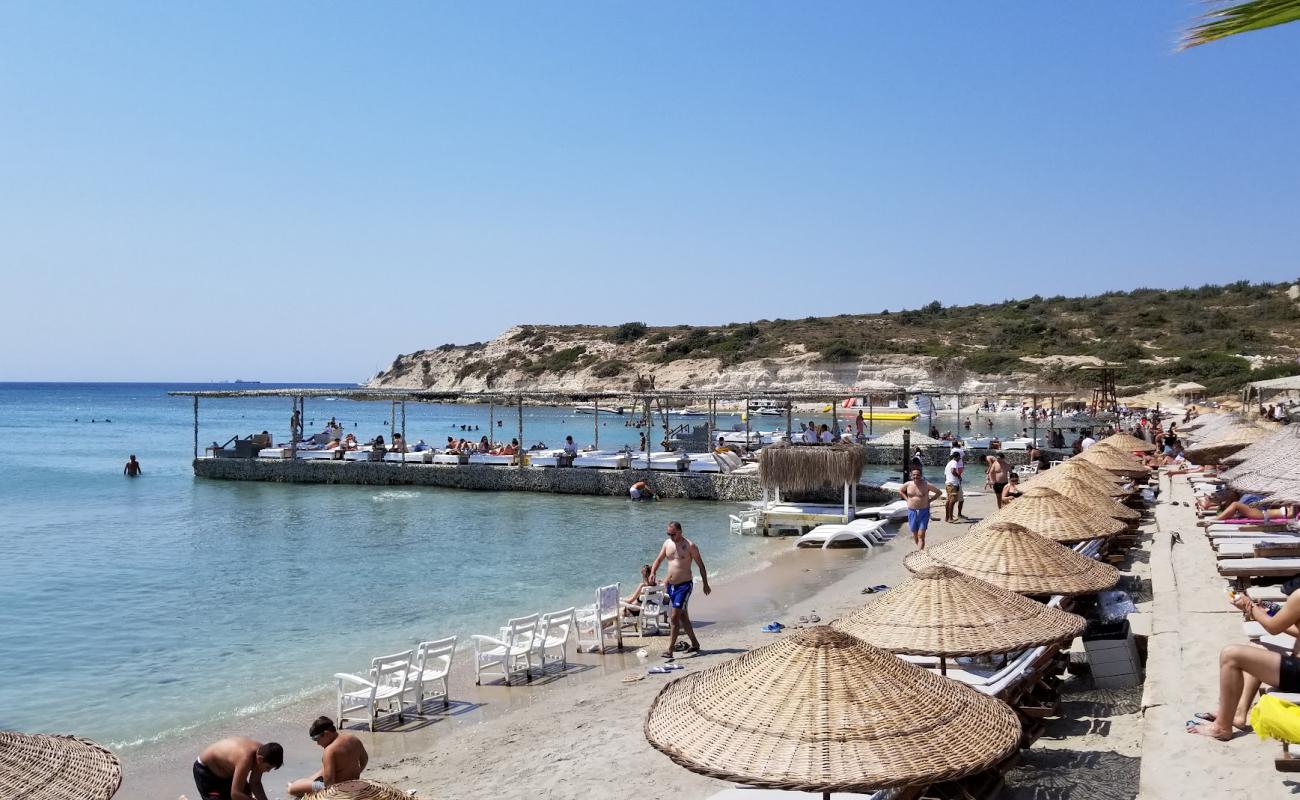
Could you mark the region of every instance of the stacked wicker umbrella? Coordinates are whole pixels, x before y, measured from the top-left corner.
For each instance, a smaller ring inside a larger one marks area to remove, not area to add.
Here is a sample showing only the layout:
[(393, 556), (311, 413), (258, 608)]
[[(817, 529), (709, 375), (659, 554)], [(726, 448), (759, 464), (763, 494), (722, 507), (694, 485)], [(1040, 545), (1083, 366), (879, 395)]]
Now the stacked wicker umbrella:
[(911, 664), (827, 625), (810, 628), (711, 668), (685, 676), (667, 685), (654, 700), (643, 727), (648, 742), (681, 766), (706, 776), (772, 789), (823, 792), (858, 792), (955, 780), (993, 767), (1017, 748), (1022, 729), (1013, 710), (1004, 703)]
[(1236, 465), (1260, 457), (1270, 457), (1280, 450), (1290, 447), (1300, 447), (1300, 426), (1290, 425), (1275, 429), (1266, 436), (1243, 449), (1222, 458), (1222, 463)]
[(1228, 424), (1241, 418), (1233, 414), (1222, 413), (1202, 414), (1181, 428), (1184, 433), (1196, 432), (1200, 434), (1213, 429), (1219, 425)]
[(1021, 486), (1047, 487), (1076, 502), (1107, 516), (1126, 521), (1137, 521), (1142, 513), (1117, 501), (1115, 497), (1124, 496), (1128, 493), (1110, 483), (1102, 484), (1091, 482), (1076, 471), (1068, 471), (1063, 468), (1053, 469), (1035, 476), (1031, 481), (1024, 482)]
[(29, 800), (109, 800), (121, 785), (122, 773), (120, 761), (113, 753), (95, 742), (80, 737), (0, 731), (0, 796)]
[(913, 574), (934, 566), (945, 566), (1017, 593), (1031, 595), (1078, 595), (1095, 593), (1111, 588), (1118, 582), (1119, 574), (1114, 567), (1086, 557), (1014, 523), (998, 522), (979, 526), (966, 535), (925, 550), (915, 552), (904, 559), (904, 564)]
[(1072, 459), (1082, 459), (1113, 473), (1120, 475), (1143, 477), (1148, 475), (1151, 470), (1130, 456), (1112, 448), (1105, 447), (1103, 442), (1092, 446)]
[(1055, 480), (1068, 476), (1077, 478), (1112, 496), (1119, 497), (1127, 496), (1132, 491), (1122, 485), (1125, 479), (1089, 461), (1076, 458), (1071, 458), (1060, 465), (1044, 472), (1037, 473), (1033, 479), (1047, 481)]
[(1271, 502), (1300, 502), (1300, 437), (1296, 437), (1291, 444), (1280, 446), (1271, 454), (1260, 455), (1238, 465), (1225, 473), (1224, 477), (1239, 491), (1266, 494)]
[(1014, 652), (1022, 649), (1072, 640), (1087, 626), (1083, 618), (1040, 603), (944, 566), (926, 569), (874, 601), (833, 622), (832, 626), (872, 645), (896, 653), (940, 657), (941, 673), (946, 674), (946, 657), (969, 656)]
[(410, 794), (390, 785), (364, 779), (334, 784), (318, 792), (312, 793), (305, 796), (306, 800), (410, 800)]
[(1145, 452), (1154, 452), (1158, 447), (1146, 441), (1131, 434), (1124, 432), (1112, 434), (1101, 441), (1123, 451), (1130, 452), (1138, 451)]
[(1019, 498), (997, 510), (975, 526), (974, 530), (1004, 522), (1017, 524), (1036, 534), (1061, 543), (1072, 543), (1116, 535), (1127, 527), (1125, 523), (1070, 499), (1052, 488), (1040, 485), (1026, 488)]

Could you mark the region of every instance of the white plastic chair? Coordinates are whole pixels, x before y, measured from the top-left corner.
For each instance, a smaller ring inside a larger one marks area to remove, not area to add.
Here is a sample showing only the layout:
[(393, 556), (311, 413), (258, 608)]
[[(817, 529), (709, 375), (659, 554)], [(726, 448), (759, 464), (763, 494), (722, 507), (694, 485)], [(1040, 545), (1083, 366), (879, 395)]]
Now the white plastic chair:
[(604, 653), (606, 649), (606, 637), (612, 634), (618, 648), (622, 649), (623, 645), (620, 621), (620, 605), (619, 584), (616, 583), (596, 590), (596, 604), (576, 611), (577, 621), (578, 652), (593, 652), (597, 650)]
[(567, 646), (576, 626), (576, 609), (571, 607), (567, 609), (542, 615), (540, 626), (534, 640), (534, 655), (537, 659), (541, 671), (545, 672), (548, 663), (560, 663), (562, 669), (567, 668)]
[(454, 655), (457, 637), (453, 636), (444, 639), (421, 642), (416, 649), (408, 680), (408, 689), (417, 715), (421, 713), (426, 698), (441, 698), (445, 707), (449, 705), (449, 695), (448, 678)]
[(757, 533), (761, 512), (758, 510), (749, 510), (729, 515), (730, 527), (730, 532), (737, 535), (753, 534)]
[[(403, 700), (407, 692), (407, 683), (414, 651), (410, 650), (400, 653), (373, 658), (368, 678), (345, 673), (336, 673), (337, 689), (337, 724), (341, 728), (346, 720), (366, 720), (372, 732), (381, 713), (396, 714), (400, 723), (403, 719)], [(353, 712), (365, 710), (366, 716), (356, 716)]]
[(621, 610), (623, 618), (622, 627), (632, 627), (639, 636), (659, 635), (668, 629), (668, 608), (664, 586), (643, 587), (638, 595), (636, 607), (639, 613), (631, 613), (634, 604), (621, 602)]
[(511, 676), (522, 671), (530, 681), (532, 674), (533, 641), (538, 629), (539, 615), (534, 614), (509, 620), (503, 631), (502, 638), (480, 635), (473, 635), (475, 650), (476, 684), (481, 685), (482, 676), (486, 671), (499, 672), (509, 686), (511, 682)]

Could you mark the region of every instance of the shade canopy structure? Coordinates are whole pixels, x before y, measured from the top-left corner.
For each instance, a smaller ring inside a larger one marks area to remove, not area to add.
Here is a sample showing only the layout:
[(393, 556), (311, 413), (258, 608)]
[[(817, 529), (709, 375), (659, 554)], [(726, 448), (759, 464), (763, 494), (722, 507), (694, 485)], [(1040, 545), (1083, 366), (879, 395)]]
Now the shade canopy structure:
[(1007, 704), (901, 660), (888, 652), (826, 625), (805, 629), (719, 665), (686, 675), (664, 687), (653, 702), (643, 727), (648, 742), (679, 765), (703, 775), (763, 788), (820, 792), (862, 792), (904, 786), (920, 786), (961, 778), (993, 767), (1017, 749), (1022, 729), (1014, 712)]
[(1217, 428), (1224, 425), (1235, 424), (1241, 421), (1241, 417), (1235, 414), (1223, 413), (1203, 414), (1185, 425), (1179, 426), (1179, 432), (1191, 438), (1200, 437)]
[(1204, 392), (1207, 387), (1195, 382), (1185, 382), (1175, 386), (1172, 391), (1179, 394), (1199, 392)]
[(1270, 435), (1271, 430), (1262, 426), (1249, 424), (1231, 426), (1186, 448), (1185, 452), (1188, 457), (1197, 462), (1215, 462), (1224, 457), (1240, 451)]
[[(896, 429), (870, 441), (868, 446), (888, 446), (903, 447), (903, 429)], [(910, 446), (938, 446), (946, 443), (941, 440), (935, 439), (916, 430), (910, 432)]]
[(305, 796), (308, 800), (410, 800), (410, 794), (391, 785), (363, 779), (334, 784), (318, 792), (312, 793)]
[(1015, 523), (1038, 535), (1063, 543), (1071, 543), (1112, 536), (1126, 529), (1126, 524), (1111, 516), (1072, 500), (1050, 487), (1040, 485), (1024, 488), (1021, 496), (991, 514), (975, 526), (974, 530), (1002, 522)]
[(1150, 469), (1132, 457), (1112, 448), (1103, 447), (1103, 443), (1098, 443), (1070, 459), (1082, 459), (1115, 474), (1139, 477), (1149, 475)]
[(1243, 449), (1224, 457), (1221, 461), (1228, 464), (1237, 465), (1256, 458), (1270, 458), (1289, 447), (1300, 447), (1300, 425), (1290, 425), (1278, 428), (1272, 431), (1266, 436)]
[(98, 743), (80, 737), (0, 731), (0, 796), (30, 800), (107, 800), (115, 794), (122, 781), (121, 764), (116, 755)]
[[(1241, 463), (1224, 473), (1223, 477), (1238, 491), (1265, 494), (1268, 500), (1276, 502), (1300, 502), (1300, 430), (1295, 430), (1271, 452), (1259, 455)], [(1292, 425), (1283, 430), (1300, 429), (1299, 425)]]
[(860, 445), (805, 445), (786, 444), (765, 446), (759, 453), (759, 481), (765, 488), (789, 491), (801, 491), (858, 483), (866, 462), (866, 450)]
[(1120, 432), (1107, 437), (1100, 441), (1125, 452), (1153, 452), (1157, 450), (1156, 446), (1129, 433)]
[(833, 627), (889, 652), (942, 657), (967, 656), (1014, 652), (1026, 648), (1068, 641), (1081, 634), (1086, 626), (1084, 618), (1048, 606), (947, 567), (938, 566), (923, 571), (868, 604), (831, 623)]
[(1059, 468), (1040, 473), (1022, 483), (1022, 487), (1047, 487), (1074, 501), (1102, 514), (1120, 520), (1131, 521), (1141, 519), (1141, 512), (1117, 501), (1114, 497), (1127, 495), (1125, 491), (1117, 487), (1106, 488), (1110, 485), (1089, 481), (1081, 477), (1078, 471), (1069, 471)]
[(1123, 487), (1127, 480), (1089, 461), (1072, 457), (1061, 464), (1048, 470), (1045, 474), (1050, 475), (1054, 473), (1063, 475), (1067, 474), (1096, 485), (1109, 491), (1119, 491), (1130, 495), (1130, 490)]
[(1001, 522), (984, 526), (954, 540), (911, 554), (904, 559), (904, 564), (913, 574), (937, 566), (946, 566), (1016, 593), (1032, 595), (1075, 595), (1090, 594), (1111, 588), (1118, 582), (1119, 574), (1114, 567), (1083, 556), (1058, 543), (1043, 537), (1015, 523)]

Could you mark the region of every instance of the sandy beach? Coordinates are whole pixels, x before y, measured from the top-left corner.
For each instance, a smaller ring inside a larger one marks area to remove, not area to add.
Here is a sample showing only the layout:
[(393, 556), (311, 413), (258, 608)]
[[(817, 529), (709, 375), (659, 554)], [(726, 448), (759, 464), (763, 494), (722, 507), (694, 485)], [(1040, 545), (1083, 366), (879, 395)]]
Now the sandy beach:
[[(616, 765), (621, 778), (609, 797), (632, 797), (676, 787), (697, 797), (724, 784), (686, 772), (650, 748), (641, 732), (641, 722), (653, 696), (672, 675), (646, 675), (647, 668), (664, 662), (658, 655), (667, 637), (625, 637), (624, 653), (572, 655), (568, 670), (513, 687), (473, 685), (472, 656), (461, 651), (452, 672), (452, 707), (427, 719), (388, 724), (375, 733), (356, 729), (373, 756), (367, 775), (418, 791), (419, 796), (438, 796), (449, 778), (455, 776), (460, 797), (589, 797), (593, 786), (606, 786), (609, 765)], [(773, 640), (761, 627), (774, 619), (795, 627), (800, 617), (815, 613), (825, 622), (867, 600), (861, 589), (874, 584), (895, 585), (908, 577), (901, 560), (913, 547), (906, 530), (898, 539), (878, 548), (793, 549), (791, 538), (759, 540), (758, 568), (718, 581), (709, 597), (697, 590), (691, 603), (704, 653), (681, 662), (688, 671), (702, 669)], [(188, 764), (205, 742), (236, 733), (285, 744), (286, 764), (266, 781), (271, 797), (282, 796), (285, 783), (319, 768), (319, 753), (307, 738), (306, 728), (315, 715), (334, 715), (332, 692), (317, 694), (285, 710), (241, 720), (238, 724), (200, 732), (130, 759), (120, 796), (131, 800), (194, 794)], [(970, 526), (934, 523), (928, 542), (937, 544), (964, 533)], [(966, 505), (967, 516), (977, 519), (993, 506), (992, 496), (972, 494)], [(626, 675), (645, 675), (642, 681), (623, 683)], [(651, 655), (641, 660), (635, 653), (644, 645)]]

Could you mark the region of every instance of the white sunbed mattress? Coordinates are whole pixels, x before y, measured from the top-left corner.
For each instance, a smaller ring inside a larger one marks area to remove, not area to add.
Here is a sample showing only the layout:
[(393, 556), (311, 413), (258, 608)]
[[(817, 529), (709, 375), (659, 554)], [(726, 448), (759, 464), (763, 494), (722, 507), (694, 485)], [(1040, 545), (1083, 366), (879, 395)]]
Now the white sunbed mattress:
[(552, 449), (544, 450), (532, 451), (528, 453), (528, 457), (529, 465), (535, 467), (554, 467), (558, 466), (559, 459), (564, 453), (564, 449)]
[(499, 466), (508, 466), (514, 463), (515, 456), (511, 455), (496, 455), (485, 453), (476, 453), (469, 456), (469, 464)]
[[(591, 451), (592, 452), (580, 453), (574, 460), (574, 467), (584, 468), (627, 469), (629, 462), (628, 454), (617, 452)], [(633, 458), (632, 462), (634, 467), (639, 459)], [(641, 468), (645, 466), (643, 457), (640, 461)]]
[(427, 463), (427, 459), (432, 458), (432, 451), (398, 453), (390, 452), (385, 454), (384, 461), (388, 462)]
[(458, 454), (438, 453), (431, 456), (427, 463), (447, 465), (459, 465), (460, 461), (460, 457)]

